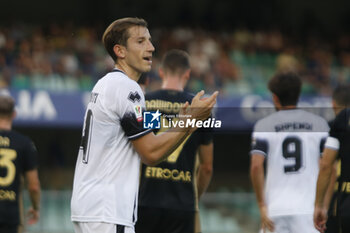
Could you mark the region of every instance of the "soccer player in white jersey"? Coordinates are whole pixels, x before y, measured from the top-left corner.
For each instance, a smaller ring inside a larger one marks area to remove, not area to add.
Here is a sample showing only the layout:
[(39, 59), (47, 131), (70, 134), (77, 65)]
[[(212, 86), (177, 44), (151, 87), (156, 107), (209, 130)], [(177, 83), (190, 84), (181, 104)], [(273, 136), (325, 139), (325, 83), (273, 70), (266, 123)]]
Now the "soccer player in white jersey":
[(262, 232), (293, 233), (310, 233), (317, 232), (313, 225), (313, 215), (316, 184), (323, 143), (328, 134), (329, 126), (323, 118), (300, 109), (296, 107), (300, 94), (302, 83), (300, 79), (296, 74), (290, 73), (281, 73), (276, 75), (270, 80), (268, 86), (272, 94), (273, 103), (278, 111), (258, 121), (255, 125), (252, 137), (252, 145), (250, 174), (253, 187), (255, 191), (258, 204), (261, 216)]
[[(154, 50), (146, 23), (143, 19), (135, 18), (124, 18), (115, 21), (105, 30), (102, 40), (106, 49), (115, 62), (115, 69), (99, 80), (91, 92), (91, 98), (86, 111), (82, 139), (76, 165), (71, 206), (71, 216), (76, 233), (133, 233), (136, 219), (137, 199), (139, 180), (140, 158), (146, 165), (154, 165), (161, 161), (175, 149), (194, 129), (187, 128), (183, 129), (172, 129), (167, 132), (156, 135), (151, 131), (143, 128), (143, 110), (145, 106), (144, 96), (140, 87), (136, 82), (142, 73), (150, 71), (152, 62), (152, 54)], [(201, 100), (200, 97), (205, 93), (201, 91), (194, 98), (191, 104), (186, 103), (183, 109), (183, 116), (189, 115), (198, 120), (203, 120), (208, 118), (216, 101), (217, 92), (207, 99)]]

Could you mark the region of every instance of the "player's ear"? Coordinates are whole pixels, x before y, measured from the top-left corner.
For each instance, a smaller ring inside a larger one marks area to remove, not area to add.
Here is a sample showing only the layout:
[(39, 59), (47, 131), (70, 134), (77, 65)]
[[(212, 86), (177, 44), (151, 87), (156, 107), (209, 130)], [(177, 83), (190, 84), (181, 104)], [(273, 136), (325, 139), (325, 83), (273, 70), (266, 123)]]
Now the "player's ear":
[(126, 50), (124, 46), (117, 44), (113, 47), (114, 54), (115, 53), (118, 58), (125, 58), (126, 52)]
[(189, 69), (185, 71), (184, 76), (186, 80), (187, 81), (190, 77), (191, 70)]
[(277, 95), (273, 93), (272, 94), (272, 98), (274, 105), (277, 109), (280, 109), (281, 108), (281, 104), (279, 99)]
[(159, 68), (158, 71), (159, 75), (162, 80), (164, 79), (165, 73), (163, 69), (161, 68)]

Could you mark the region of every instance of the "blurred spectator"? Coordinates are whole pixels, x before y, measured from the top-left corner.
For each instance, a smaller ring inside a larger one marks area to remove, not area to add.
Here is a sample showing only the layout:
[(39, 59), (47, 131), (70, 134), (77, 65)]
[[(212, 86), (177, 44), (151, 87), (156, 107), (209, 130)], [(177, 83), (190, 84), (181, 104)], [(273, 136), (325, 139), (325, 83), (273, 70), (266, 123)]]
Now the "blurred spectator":
[[(299, 38), (284, 34), (278, 29), (268, 30), (260, 29), (253, 31), (243, 27), (237, 29), (233, 31), (209, 31), (181, 27), (170, 29), (158, 28), (153, 30), (153, 39), (156, 49), (148, 89), (153, 90), (159, 88), (160, 79), (157, 74), (159, 59), (167, 50), (175, 48), (188, 51), (192, 59), (192, 77), (186, 89), (193, 92), (203, 89), (210, 91), (220, 88), (223, 96), (242, 95), (251, 93), (260, 94), (266, 94), (266, 82), (274, 73), (281, 70), (294, 71), (301, 73), (305, 84), (302, 92), (309, 94), (329, 95), (333, 87), (340, 83), (350, 81), (350, 36), (344, 33), (333, 41), (315, 37), (305, 38), (305, 42)], [(77, 26), (72, 23), (66, 23), (62, 25), (54, 24), (46, 26), (38, 26), (17, 24), (0, 28), (0, 86), (16, 89), (43, 89), (56, 92), (63, 91), (83, 91), (90, 90), (93, 85), (102, 74), (113, 68), (113, 63), (101, 46), (100, 40), (101, 32), (99, 25), (85, 26)]]

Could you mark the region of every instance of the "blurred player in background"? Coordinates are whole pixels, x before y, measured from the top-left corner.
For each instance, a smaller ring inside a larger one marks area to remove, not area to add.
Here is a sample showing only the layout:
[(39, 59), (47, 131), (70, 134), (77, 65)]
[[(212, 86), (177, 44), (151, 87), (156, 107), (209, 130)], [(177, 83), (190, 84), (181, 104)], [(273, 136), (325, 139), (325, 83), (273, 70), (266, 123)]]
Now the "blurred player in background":
[[(350, 153), (350, 108), (347, 108), (338, 113), (334, 121), (332, 122), (330, 132), (326, 142), (325, 147), (320, 165), (320, 170), (317, 183), (317, 189), (315, 205), (314, 219), (315, 227), (321, 232), (350, 232)], [(331, 213), (330, 218), (330, 222), (327, 222), (327, 200), (330, 195), (326, 193), (327, 187), (332, 188), (335, 179), (334, 172), (334, 164), (338, 158), (340, 165), (340, 176), (338, 177), (337, 192), (336, 199), (330, 209)], [(342, 106), (349, 106), (348, 103), (344, 102), (346, 98), (348, 98), (349, 93), (347, 93), (340, 102)], [(326, 229), (326, 221), (329, 228), (330, 229)]]
[[(336, 217), (336, 211), (337, 193), (338, 185), (337, 179), (340, 174), (340, 163), (335, 162), (330, 181), (324, 200), (324, 207), (328, 209), (326, 228), (325, 233), (335, 233), (339, 232), (339, 223)], [(332, 97), (332, 104), (335, 115), (337, 115), (345, 108), (350, 105), (350, 84), (340, 84), (334, 89)], [(332, 127), (334, 120), (329, 123)]]
[[(163, 161), (155, 166), (142, 165), (140, 188), (139, 197), (138, 221), (136, 225), (136, 233), (188, 233), (201, 232), (195, 226), (198, 207), (198, 199), (205, 191), (209, 185), (212, 174), (213, 152), (213, 147), (212, 136), (210, 132), (203, 132), (203, 130), (197, 130), (186, 138), (183, 143), (179, 145), (173, 153)], [(185, 52), (181, 50), (171, 50), (164, 55), (159, 73), (162, 80), (162, 89), (146, 94), (146, 103), (147, 111), (159, 111), (164, 114), (174, 116), (179, 113), (180, 107), (187, 102), (191, 102), (193, 95), (184, 91), (187, 82), (190, 77), (190, 63), (189, 55)], [(165, 131), (160, 129), (159, 132)]]
[[(315, 190), (321, 152), (322, 143), (327, 136), (329, 128), (327, 122), (321, 117), (297, 108), (297, 104), (301, 89), (302, 83), (300, 79), (296, 74), (290, 73), (281, 73), (276, 75), (269, 81), (268, 85), (269, 89), (272, 93), (273, 102), (277, 112), (258, 121), (255, 125), (252, 140), (251, 162), (250, 173), (253, 186), (255, 192), (261, 216), (262, 232), (295, 233), (308, 233), (317, 232), (313, 225), (312, 216), (314, 210)], [(265, 178), (264, 162), (266, 162), (266, 176)]]
[[(154, 48), (151, 42), (151, 37), (145, 20), (137, 18), (124, 18), (114, 21), (105, 31), (102, 40), (107, 51), (115, 62), (115, 69), (99, 80), (91, 92), (91, 98), (86, 111), (85, 120), (82, 139), (76, 165), (71, 206), (72, 219), (76, 233), (102, 232), (107, 233), (133, 233), (135, 223), (137, 219), (137, 206), (139, 182), (140, 158), (146, 165), (153, 165), (160, 162), (167, 156), (193, 132), (196, 128), (172, 129), (167, 132), (156, 135), (149, 129), (143, 128), (143, 111), (146, 107), (143, 93), (137, 82), (141, 74), (150, 71), (152, 63), (152, 55)], [(183, 114), (191, 115), (193, 119), (198, 119), (202, 120), (208, 118), (216, 101), (217, 92), (204, 101), (199, 98), (205, 93), (201, 91), (193, 99), (191, 105), (187, 104), (182, 108)]]
[(31, 206), (28, 212), (28, 224), (34, 224), (39, 220), (40, 198), (40, 185), (37, 168), (37, 151), (32, 141), (27, 137), (13, 130), (12, 129), (12, 122), (15, 117), (15, 100), (7, 93), (1, 90), (0, 95), (0, 233), (16, 233), (23, 232), (24, 220), (22, 195), (23, 177), (25, 179), (31, 202)]

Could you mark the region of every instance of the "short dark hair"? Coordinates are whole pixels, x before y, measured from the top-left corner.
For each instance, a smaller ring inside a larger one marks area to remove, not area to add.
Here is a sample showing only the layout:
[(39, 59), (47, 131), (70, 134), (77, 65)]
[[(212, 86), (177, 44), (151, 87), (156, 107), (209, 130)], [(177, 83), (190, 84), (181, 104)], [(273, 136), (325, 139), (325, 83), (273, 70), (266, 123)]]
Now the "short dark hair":
[(298, 100), (300, 95), (302, 84), (302, 82), (300, 78), (296, 73), (289, 72), (286, 72), (282, 73), (278, 73), (269, 80), (268, 86), (269, 90), (278, 97), (282, 106), (293, 105), (297, 105)]
[(126, 17), (128, 18), (123, 18), (116, 20), (109, 25), (105, 31), (102, 38), (102, 41), (107, 51), (114, 61), (116, 61), (117, 57), (113, 49), (116, 44), (119, 44), (125, 46), (127, 45), (127, 41), (130, 36), (128, 30), (130, 28), (134, 26), (137, 26), (148, 27), (148, 26), (147, 22), (143, 19), (134, 17)]
[(333, 91), (332, 98), (338, 105), (346, 107), (350, 106), (350, 85), (348, 84), (339, 84)]
[(15, 110), (15, 101), (12, 97), (8, 95), (4, 95), (0, 94), (0, 117), (11, 117), (13, 113)]
[(169, 51), (163, 56), (163, 58), (161, 64), (161, 66), (165, 72), (169, 72), (173, 74), (183, 74), (186, 70), (190, 69), (190, 59), (188, 53), (182, 50), (174, 49)]

